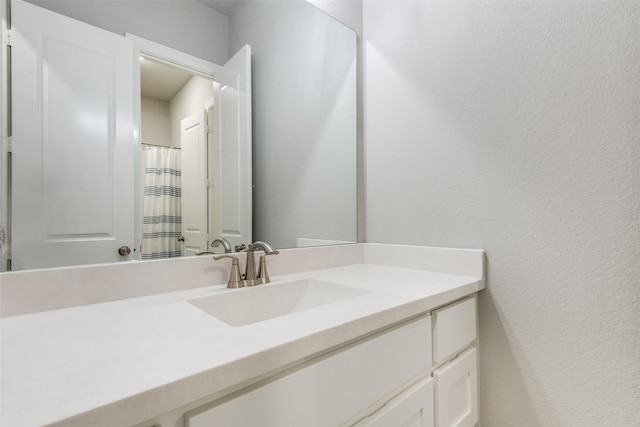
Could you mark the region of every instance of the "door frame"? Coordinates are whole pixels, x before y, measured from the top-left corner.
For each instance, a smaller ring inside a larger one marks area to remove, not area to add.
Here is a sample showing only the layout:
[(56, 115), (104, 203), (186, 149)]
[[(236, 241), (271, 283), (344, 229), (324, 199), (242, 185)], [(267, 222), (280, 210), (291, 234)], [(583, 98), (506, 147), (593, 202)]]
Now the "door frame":
[[(220, 69), (220, 65), (214, 63), (130, 33), (125, 33), (125, 38), (132, 40), (133, 44), (134, 64), (134, 75), (139, 77), (134, 79), (134, 125), (135, 141), (139, 148), (141, 144), (141, 103), (140, 94), (141, 90), (140, 83), (140, 65), (139, 56), (143, 55), (172, 66), (181, 68), (205, 78), (213, 80), (216, 72)], [(138, 168), (134, 176), (134, 214), (135, 218), (134, 231), (138, 256), (141, 255), (143, 198), (142, 177)], [(139, 168), (140, 163), (140, 149), (135, 152), (134, 164)]]
[(215, 191), (215, 187), (211, 184), (212, 176), (212, 166), (214, 163), (214, 154), (215, 144), (213, 134), (213, 121), (210, 116), (214, 113), (214, 98), (212, 98), (204, 104), (204, 111), (207, 122), (206, 139), (207, 161), (207, 196), (208, 200), (207, 207), (207, 224), (209, 235), (208, 245), (211, 245), (214, 238), (219, 237), (214, 234), (215, 230), (215, 223), (213, 213), (214, 209)]
[(6, 271), (10, 269), (8, 262), (10, 258), (10, 214), (11, 210), (10, 201), (10, 192), (9, 183), (11, 170), (10, 165), (11, 136), (9, 126), (10, 115), (9, 110), (11, 103), (9, 85), (9, 44), (6, 35), (10, 33), (9, 11), (10, 3), (8, 2), (0, 2), (0, 28), (2, 39), (0, 57), (0, 68), (1, 72), (0, 79), (0, 148), (0, 234), (4, 233), (0, 238), (6, 239), (5, 243), (7, 246), (4, 251), (2, 245), (0, 245), (0, 272)]

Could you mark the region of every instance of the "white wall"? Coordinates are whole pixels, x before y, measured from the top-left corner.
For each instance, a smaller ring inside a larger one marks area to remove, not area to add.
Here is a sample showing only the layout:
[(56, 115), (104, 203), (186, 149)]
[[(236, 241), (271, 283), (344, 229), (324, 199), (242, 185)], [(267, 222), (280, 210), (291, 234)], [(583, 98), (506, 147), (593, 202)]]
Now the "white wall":
[(228, 59), (228, 18), (208, 7), (196, 1), (132, 0), (124, 1), (101, 0), (29, 0), (31, 3), (121, 35), (127, 32), (218, 64), (224, 64)]
[(487, 249), (489, 278), (480, 300), (481, 376), (481, 413), (483, 426), (638, 426), (640, 422), (640, 48), (640, 2), (364, 2), (366, 163), (366, 224), (368, 241), (478, 248)]
[(170, 130), (171, 132), (170, 120), (169, 103), (142, 96), (141, 99), (141, 142), (170, 147), (171, 145)]
[(297, 237), (356, 241), (356, 83), (356, 37), (354, 32), (305, 2), (289, 2), (251, 2), (248, 8), (240, 7), (230, 17), (230, 52), (235, 52), (245, 43), (252, 45), (254, 190), (253, 197), (254, 219), (253, 223), (254, 239), (264, 240), (278, 248), (295, 247)]
[(181, 120), (195, 113), (200, 112), (204, 114), (204, 108), (206, 103), (214, 98), (213, 86), (213, 82), (205, 78), (197, 76), (193, 76), (170, 102), (169, 107), (171, 126), (171, 138), (172, 146), (177, 147), (181, 147)]

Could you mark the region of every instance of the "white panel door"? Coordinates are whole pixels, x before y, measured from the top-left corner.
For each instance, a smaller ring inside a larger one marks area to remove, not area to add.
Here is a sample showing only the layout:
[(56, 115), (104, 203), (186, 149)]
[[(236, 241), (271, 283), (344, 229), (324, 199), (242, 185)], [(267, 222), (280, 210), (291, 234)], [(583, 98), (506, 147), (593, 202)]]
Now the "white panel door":
[(181, 121), (181, 165), (182, 188), (181, 195), (182, 237), (184, 237), (183, 256), (194, 256), (197, 252), (207, 250), (208, 239), (207, 208), (208, 199), (207, 194), (207, 118), (205, 110), (193, 114)]
[[(12, 181), (12, 269), (19, 269), (105, 262), (133, 259), (135, 248), (133, 203), (134, 193), (133, 51), (131, 41), (114, 34), (21, 1), (12, 1), (13, 44), (12, 49), (13, 132)], [(128, 257), (119, 255), (120, 246), (128, 246), (132, 252)]]
[(244, 243), (249, 244), (252, 238), (252, 219), (251, 215), (252, 203), (251, 146), (252, 142), (251, 115), (251, 47), (245, 44), (215, 75), (214, 96), (215, 101), (214, 142), (215, 151), (213, 157), (211, 176), (214, 182), (213, 219), (214, 228), (211, 234), (227, 239), (232, 246)]

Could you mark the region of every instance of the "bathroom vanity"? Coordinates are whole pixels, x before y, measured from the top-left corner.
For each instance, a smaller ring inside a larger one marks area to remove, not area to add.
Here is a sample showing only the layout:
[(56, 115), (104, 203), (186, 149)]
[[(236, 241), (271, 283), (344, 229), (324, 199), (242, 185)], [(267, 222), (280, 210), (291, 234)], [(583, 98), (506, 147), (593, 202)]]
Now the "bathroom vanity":
[[(346, 425), (387, 427), (392, 426), (474, 426), (478, 420), (477, 397), (477, 350), (471, 345), (476, 339), (476, 302), (474, 296), (436, 310), (432, 315), (422, 314), (313, 359), (276, 376), (235, 393), (185, 412), (185, 425), (192, 427), (231, 426), (333, 426)], [(149, 425), (156, 425), (163, 420), (159, 419)]]
[[(39, 281), (27, 272), (4, 275), (0, 290), (4, 298), (2, 306), (2, 425), (111, 426), (115, 425), (210, 426), (474, 426), (477, 422), (477, 292), (484, 288), (484, 256), (483, 251), (370, 244), (331, 247), (285, 250), (268, 261), (273, 282), (253, 288), (227, 289), (224, 264), (201, 258), (156, 263), (155, 268), (181, 268), (178, 263), (189, 263), (193, 277), (176, 284), (171, 293), (133, 273), (126, 281), (118, 271), (109, 271), (113, 281), (102, 279), (93, 293), (80, 286), (86, 294), (70, 306), (62, 299), (41, 302), (47, 311), (36, 311), (17, 290), (21, 284), (33, 293)], [(96, 267), (50, 270), (48, 276), (57, 288), (64, 288), (64, 276), (87, 281)], [(135, 295), (127, 295), (122, 283), (133, 283), (141, 281)], [(200, 283), (207, 274), (216, 285), (192, 287), (184, 283)], [(154, 263), (138, 263), (133, 269), (143, 269)]]

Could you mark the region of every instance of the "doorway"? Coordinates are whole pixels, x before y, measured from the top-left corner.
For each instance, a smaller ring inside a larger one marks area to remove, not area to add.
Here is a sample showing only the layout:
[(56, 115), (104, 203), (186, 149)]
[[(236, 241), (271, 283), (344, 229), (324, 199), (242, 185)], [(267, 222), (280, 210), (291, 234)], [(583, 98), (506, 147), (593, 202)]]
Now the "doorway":
[(209, 214), (209, 197), (208, 192), (209, 172), (207, 158), (209, 137), (213, 125), (208, 123), (205, 105), (213, 102), (213, 79), (207, 76), (201, 76), (185, 69), (141, 55), (139, 59), (140, 75), (140, 120), (142, 201), (141, 248), (142, 259), (169, 258), (195, 254), (206, 251), (209, 245), (209, 229), (207, 221)]
[[(149, 192), (178, 194), (180, 209), (178, 228), (176, 215), (166, 214), (167, 223), (165, 229), (154, 223), (162, 213), (140, 222), (143, 259), (191, 255), (211, 251), (210, 243), (222, 237), (233, 247), (252, 242), (252, 148), (251, 111), (251, 48), (247, 44), (222, 67), (128, 34), (143, 59), (137, 65), (141, 77), (140, 88), (141, 157), (147, 147), (162, 146), (180, 150), (180, 192), (169, 189), (143, 189), (144, 176), (140, 175), (139, 200)], [(145, 240), (166, 239), (172, 249), (147, 252), (145, 248)], [(173, 85), (172, 93), (161, 99), (154, 86), (166, 89)], [(153, 126), (159, 115), (166, 117), (168, 112), (169, 125)], [(138, 218), (147, 217), (143, 203), (138, 203)], [(162, 83), (168, 74), (175, 83)], [(157, 75), (147, 80), (146, 74)], [(156, 129), (164, 129), (159, 135)]]

